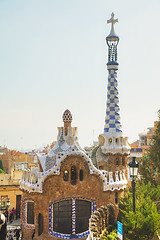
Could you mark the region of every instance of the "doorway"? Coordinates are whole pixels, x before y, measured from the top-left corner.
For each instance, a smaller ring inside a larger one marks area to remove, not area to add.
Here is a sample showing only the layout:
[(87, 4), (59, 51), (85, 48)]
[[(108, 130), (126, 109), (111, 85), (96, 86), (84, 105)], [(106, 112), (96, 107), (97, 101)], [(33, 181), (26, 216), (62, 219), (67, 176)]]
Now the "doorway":
[(16, 219), (20, 218), (21, 206), (21, 195), (16, 195)]

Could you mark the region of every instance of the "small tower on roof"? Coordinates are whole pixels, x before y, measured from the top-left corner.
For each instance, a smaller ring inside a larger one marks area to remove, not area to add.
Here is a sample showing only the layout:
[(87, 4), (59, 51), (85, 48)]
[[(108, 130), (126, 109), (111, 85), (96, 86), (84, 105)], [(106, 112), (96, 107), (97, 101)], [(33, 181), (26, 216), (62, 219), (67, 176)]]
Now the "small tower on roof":
[(63, 117), (64, 127), (65, 135), (67, 135), (68, 131), (68, 127), (71, 127), (72, 118), (72, 114), (71, 113), (67, 108), (63, 114), (62, 119)]

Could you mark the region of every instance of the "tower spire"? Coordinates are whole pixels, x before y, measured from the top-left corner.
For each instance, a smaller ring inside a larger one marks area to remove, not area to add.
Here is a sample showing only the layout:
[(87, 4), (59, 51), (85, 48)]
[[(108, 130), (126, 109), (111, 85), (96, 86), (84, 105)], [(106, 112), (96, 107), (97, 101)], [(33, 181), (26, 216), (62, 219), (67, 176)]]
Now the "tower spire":
[(119, 37), (116, 34), (114, 29), (114, 25), (117, 21), (118, 23), (118, 19), (114, 19), (114, 12), (113, 14), (112, 12), (111, 17), (108, 21), (107, 19), (107, 23), (111, 23), (111, 30), (110, 34), (106, 37), (106, 41), (108, 46), (108, 61), (107, 65), (112, 64), (114, 64), (119, 65), (116, 63), (117, 59), (117, 46), (119, 41)]
[(122, 133), (120, 121), (120, 115), (119, 113), (120, 109), (118, 104), (119, 102), (117, 85), (118, 87), (117, 76), (118, 65), (117, 60), (117, 46), (119, 41), (119, 37), (115, 34), (114, 28), (114, 24), (119, 21), (117, 20), (119, 19), (114, 19), (114, 13), (111, 14), (111, 19), (106, 22), (112, 24), (110, 33), (107, 37), (106, 40), (108, 47), (108, 64), (107, 62), (108, 75), (107, 100), (106, 113), (104, 131), (104, 135), (112, 137), (117, 137), (122, 136)]
[(114, 155), (119, 154), (124, 155), (122, 154), (128, 155), (130, 151), (130, 147), (128, 143), (128, 139), (127, 137), (123, 137), (123, 134), (121, 129), (120, 116), (119, 112), (120, 110), (119, 106), (118, 91), (117, 72), (118, 68), (117, 55), (117, 46), (119, 41), (119, 37), (115, 34), (114, 25), (118, 20), (119, 19), (114, 19), (114, 13), (112, 13), (110, 18), (107, 22), (107, 23), (111, 23), (111, 30), (110, 34), (106, 37), (106, 41), (108, 46), (108, 60), (107, 64), (108, 76), (107, 97), (106, 110), (105, 123), (104, 127), (104, 131), (103, 133), (99, 135), (99, 144), (101, 147), (102, 153), (106, 155), (110, 155), (110, 154)]

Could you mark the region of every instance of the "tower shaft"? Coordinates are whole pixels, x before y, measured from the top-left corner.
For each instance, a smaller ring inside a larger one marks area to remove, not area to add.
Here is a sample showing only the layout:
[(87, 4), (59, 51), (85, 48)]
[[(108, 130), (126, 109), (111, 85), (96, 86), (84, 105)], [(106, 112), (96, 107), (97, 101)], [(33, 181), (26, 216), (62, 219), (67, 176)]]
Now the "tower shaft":
[[(120, 116), (119, 112), (120, 110), (118, 103), (119, 103), (118, 95), (118, 91), (117, 86), (118, 86), (117, 77), (117, 72), (118, 66), (109, 65), (108, 68), (108, 81), (107, 94), (107, 98), (106, 115), (105, 120), (104, 133), (109, 134), (107, 135), (114, 136), (118, 135), (120, 136), (122, 132), (121, 127), (120, 120)], [(117, 70), (116, 68), (117, 66)]]

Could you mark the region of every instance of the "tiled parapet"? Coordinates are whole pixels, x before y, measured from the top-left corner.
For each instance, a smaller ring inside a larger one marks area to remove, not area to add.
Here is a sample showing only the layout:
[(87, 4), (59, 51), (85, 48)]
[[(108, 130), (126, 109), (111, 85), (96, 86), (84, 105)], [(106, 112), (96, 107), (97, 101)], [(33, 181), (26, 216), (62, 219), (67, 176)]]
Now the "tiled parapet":
[(98, 170), (93, 164), (89, 156), (82, 151), (75, 147), (75, 148), (71, 149), (71, 150), (64, 153), (59, 153), (57, 154), (57, 158), (55, 166), (47, 171), (38, 173), (33, 175), (33, 173), (32, 172), (28, 170), (24, 172), (22, 179), (20, 182), (20, 188), (25, 191), (30, 192), (37, 192), (42, 193), (43, 191), (43, 184), (46, 178), (47, 179), (49, 176), (54, 175), (60, 175), (61, 164), (62, 164), (65, 159), (71, 156), (79, 156), (83, 158), (87, 163), (89, 168), (90, 174), (94, 174), (98, 176), (99, 176), (103, 183), (103, 191), (107, 191), (109, 190), (111, 191), (118, 190), (126, 188), (127, 184), (127, 181), (125, 177), (125, 173), (124, 170), (122, 175), (121, 171), (117, 172), (110, 172)]
[(130, 152), (130, 147), (128, 143), (128, 137), (117, 137), (110, 135), (111, 136), (106, 136), (103, 134), (101, 134), (99, 139), (103, 140), (103, 144), (104, 145), (98, 144), (102, 146), (101, 147), (103, 154), (109, 154), (107, 153), (114, 154), (127, 154), (127, 156)]

